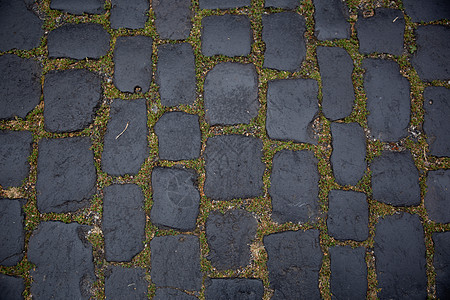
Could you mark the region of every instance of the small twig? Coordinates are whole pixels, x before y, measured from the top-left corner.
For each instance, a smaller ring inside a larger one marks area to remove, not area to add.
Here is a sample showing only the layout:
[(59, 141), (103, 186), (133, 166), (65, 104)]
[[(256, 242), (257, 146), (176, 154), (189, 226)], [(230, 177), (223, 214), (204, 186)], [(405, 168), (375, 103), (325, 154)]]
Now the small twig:
[(391, 22), (393, 23), (399, 18), (397, 17)]
[(115, 139), (118, 139), (127, 129), (129, 125), (128, 121), (123, 131), (118, 135), (117, 135)]

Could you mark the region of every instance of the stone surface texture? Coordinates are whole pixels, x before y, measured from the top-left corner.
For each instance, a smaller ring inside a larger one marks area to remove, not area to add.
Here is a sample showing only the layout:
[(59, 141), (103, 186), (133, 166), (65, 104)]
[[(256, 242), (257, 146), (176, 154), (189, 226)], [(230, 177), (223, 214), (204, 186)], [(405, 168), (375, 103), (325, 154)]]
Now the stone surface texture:
[(147, 289), (148, 283), (145, 279), (145, 270), (141, 268), (126, 268), (119, 266), (112, 266), (106, 271), (105, 286), (105, 295), (107, 299), (115, 299), (119, 300), (124, 299), (145, 299), (147, 296)]
[(144, 28), (146, 22), (148, 18), (147, 14), (149, 9), (149, 4), (148, 0), (113, 0), (111, 4), (112, 4), (110, 20), (111, 24), (111, 28), (115, 29), (124, 28), (133, 29), (137, 29)]
[(349, 17), (348, 8), (344, 0), (315, 0), (313, 1), (315, 9), (314, 13), (315, 25), (315, 31), (316, 35), (319, 40), (348, 39), (350, 38), (350, 23), (346, 22)]
[(429, 218), (434, 221), (440, 223), (450, 223), (450, 170), (449, 169), (445, 170), (439, 170), (429, 171), (426, 183), (427, 185), (427, 190), (424, 201), (426, 209), (428, 213)]
[(264, 289), (262, 281), (257, 279), (226, 279), (212, 278), (209, 286), (207, 287), (205, 295), (207, 300), (253, 300), (262, 299), (264, 293)]
[(23, 181), (28, 177), (30, 168), (28, 158), (31, 154), (32, 148), (32, 134), (27, 131), (0, 131), (0, 185), (5, 189), (11, 187), (21, 186)]
[(1, 199), (0, 197), (0, 240), (2, 241), (0, 247), (0, 266), (14, 266), (22, 260), (24, 249), (25, 240), (24, 223), (24, 215), (22, 211), (22, 205), (24, 201), (17, 200)]
[(174, 300), (197, 300), (198, 298), (194, 296), (190, 295), (176, 289), (168, 288), (158, 288), (156, 291), (155, 295), (152, 300), (165, 300), (169, 299)]
[(191, 9), (190, 11), (191, 2), (183, 0), (152, 0), (152, 7), (156, 17), (155, 20), (156, 31), (161, 39), (182, 40), (188, 38), (191, 28)]
[(251, 6), (251, 0), (199, 0), (199, 3), (200, 9), (224, 9), (242, 7), (247, 6)]
[(405, 11), (411, 18), (412, 22), (425, 22), (436, 21), (442, 19), (450, 19), (450, 2), (443, 0), (430, 0), (426, 1), (416, 0), (403, 0), (403, 4)]
[(60, 10), (72, 14), (77, 15), (81, 15), (85, 13), (90, 14), (102, 14), (105, 12), (104, 8), (105, 0), (51, 0), (50, 5), (50, 9)]
[(266, 8), (270, 7), (286, 9), (294, 9), (298, 7), (299, 5), (299, 1), (295, 0), (265, 0), (265, 6)]
[(22, 300), (23, 298), (22, 294), (24, 290), (24, 283), (22, 278), (0, 274), (0, 299), (11, 300)]
[(440, 232), (433, 234), (432, 238), (434, 245), (434, 260), (433, 262), (436, 274), (436, 296), (440, 299), (447, 299), (450, 294), (450, 232)]

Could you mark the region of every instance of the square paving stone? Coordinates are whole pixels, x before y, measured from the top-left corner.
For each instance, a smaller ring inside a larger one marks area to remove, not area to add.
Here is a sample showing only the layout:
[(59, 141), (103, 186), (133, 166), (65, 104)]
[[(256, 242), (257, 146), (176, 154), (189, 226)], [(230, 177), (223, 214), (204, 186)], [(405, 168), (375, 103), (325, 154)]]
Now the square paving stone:
[(425, 112), (423, 128), (425, 132), (430, 149), (430, 154), (437, 156), (450, 156), (450, 110), (450, 90), (444, 87), (426, 87), (424, 94), (424, 106)]
[(111, 28), (115, 29), (124, 28), (135, 29), (144, 28), (148, 17), (149, 4), (148, 0), (113, 0), (111, 4), (112, 4), (110, 20), (111, 22)]
[(244, 210), (236, 209), (238, 210), (230, 210), (224, 214), (214, 211), (210, 213), (206, 222), (206, 236), (210, 251), (208, 258), (211, 262), (213, 266), (219, 270), (234, 269), (245, 267), (250, 263), (250, 245), (256, 237), (257, 225), (257, 221), (252, 214)]
[(369, 54), (374, 52), (383, 53), (387, 53), (395, 55), (401, 55), (403, 51), (403, 46), (405, 22), (402, 11), (385, 8), (379, 8), (374, 10), (374, 16), (369, 18), (365, 18), (360, 14), (356, 23), (356, 27), (358, 34), (358, 38), (360, 43), (360, 47), (359, 51), (363, 54)]
[(319, 208), (318, 199), (319, 187), (318, 189), (319, 175), (317, 165), (318, 162), (311, 151), (294, 151), (282, 150), (274, 155), (269, 193), (272, 200), (272, 216), (273, 220), (279, 223), (291, 222), (296, 223), (315, 222)]
[(407, 79), (400, 74), (400, 70), (398, 64), (393, 61), (374, 59), (365, 59), (362, 64), (362, 68), (366, 69), (364, 77), (364, 87), (367, 95), (368, 123), (372, 137), (384, 142), (395, 142), (406, 136), (410, 120), (410, 85)]
[(432, 237), (434, 244), (434, 266), (436, 274), (436, 296), (440, 299), (448, 299), (450, 295), (450, 232), (441, 232), (439, 233), (434, 233)]
[(255, 66), (252, 64), (244, 64), (228, 62), (216, 65), (212, 70), (207, 73), (204, 86), (205, 117), (208, 123), (212, 125), (231, 125), (243, 123), (248, 124), (252, 118), (256, 117), (260, 106), (258, 100), (258, 80)]
[(98, 59), (103, 56), (106, 55), (110, 47), (110, 35), (100, 24), (86, 23), (84, 24), (66, 24), (51, 31), (48, 35), (48, 46), (49, 58), (71, 58), (81, 60), (87, 58)]
[(253, 300), (262, 299), (264, 293), (264, 289), (262, 281), (257, 279), (241, 278), (243, 279), (229, 279), (215, 278), (210, 280), (210, 285), (207, 285), (206, 292), (206, 299), (215, 300)]
[(294, 9), (298, 7), (300, 3), (299, 2), (298, 0), (265, 0), (265, 8), (272, 7), (276, 8), (289, 9)]
[(165, 300), (169, 299), (176, 300), (197, 300), (198, 298), (194, 296), (190, 295), (178, 290), (169, 288), (157, 288), (156, 291), (155, 296), (151, 299), (156, 300)]
[(30, 166), (28, 162), (28, 158), (31, 154), (32, 148), (32, 134), (27, 131), (0, 131), (0, 185), (5, 189), (13, 187), (21, 186), (23, 181), (27, 178), (29, 174)]
[(153, 204), (150, 216), (152, 223), (159, 226), (168, 227), (183, 231), (191, 231), (195, 229), (197, 216), (198, 216), (200, 201), (200, 195), (195, 183), (197, 179), (197, 175), (194, 170), (190, 169), (164, 168), (155, 168), (152, 173)]
[(140, 187), (134, 184), (125, 184), (123, 185), (113, 185), (109, 186), (104, 189), (103, 216), (102, 228), (104, 233), (105, 245), (105, 256), (107, 261), (129, 261), (144, 248), (145, 232), (145, 224), (146, 220), (145, 213), (143, 209), (144, 203), (144, 196)]
[(238, 198), (248, 198), (257, 197), (263, 195), (263, 184), (262, 177), (266, 166), (262, 163), (262, 142), (257, 138), (238, 135), (224, 135), (209, 138), (206, 143), (205, 158), (206, 179), (204, 189), (206, 196), (215, 200), (230, 200)]
[(223, 55), (232, 57), (237, 56), (245, 56), (250, 54), (251, 48), (252, 35), (249, 18), (246, 16), (225, 14), (227, 15), (216, 16), (218, 15), (207, 16), (202, 19), (202, 37), (201, 41), (202, 47), (202, 53), (206, 56)]
[(369, 216), (368, 204), (366, 194), (352, 191), (335, 190), (331, 190), (329, 194), (329, 206), (327, 222), (328, 233), (336, 239), (341, 240), (348, 240), (363, 241), (368, 238), (369, 230), (368, 226)]
[(149, 153), (147, 137), (148, 133), (146, 99), (126, 100), (115, 99), (111, 105), (110, 115), (104, 140), (104, 149), (102, 155), (102, 169), (109, 174), (116, 176), (128, 174), (137, 174)]
[(450, 170), (441, 170), (429, 171), (426, 184), (427, 184), (427, 191), (425, 195), (425, 206), (427, 210), (429, 218), (435, 222), (442, 223), (450, 223)]
[(28, 260), (37, 266), (29, 272), (33, 281), (31, 285), (31, 294), (32, 298), (41, 299), (88, 299), (92, 296), (91, 292), (91, 288), (96, 278), (94, 271), (94, 267), (92, 249), (92, 244), (88, 241), (86, 236), (92, 227), (80, 225), (76, 223), (67, 224), (60, 222), (44, 222), (39, 224), (38, 228), (34, 231), (29, 241), (28, 248)]
[(381, 290), (378, 294), (378, 299), (426, 299), (427, 295), (427, 284), (424, 233), (422, 225), (418, 216), (405, 213), (399, 213), (379, 220), (376, 226), (375, 243), (374, 249), (378, 286)]
[(402, 3), (406, 13), (411, 17), (412, 22), (425, 22), (436, 21), (442, 19), (450, 19), (450, 2), (446, 0), (429, 0), (425, 1), (421, 0), (403, 0)]
[(363, 176), (366, 169), (366, 163), (365, 159), (366, 153), (366, 142), (364, 130), (358, 123), (331, 123), (332, 143), (332, 148), (331, 163), (333, 168), (333, 172), (337, 182), (341, 185), (351, 185), (355, 186)]
[(324, 115), (331, 120), (335, 120), (344, 118), (350, 115), (355, 100), (353, 83), (352, 82), (353, 62), (347, 51), (341, 48), (333, 47), (317, 47), (317, 56), (322, 82), (322, 106)]
[(37, 164), (37, 181), (36, 185), (37, 207), (41, 213), (50, 213), (48, 212), (62, 213), (74, 211), (89, 204), (89, 200), (94, 194), (96, 190), (96, 173), (93, 153), (90, 149), (92, 145), (89, 137), (74, 137), (73, 138), (53, 139), (42, 139), (39, 143), (39, 154)]
[(263, 67), (267, 68), (276, 69), (282, 71), (287, 71), (294, 72), (300, 70), (301, 64), (306, 54), (306, 47), (303, 35), (305, 31), (305, 21), (302, 16), (294, 12), (282, 12), (262, 16), (262, 23), (263, 27), (262, 32), (262, 39), (265, 44), (264, 60)]
[(159, 158), (165, 160), (174, 160), (174, 161), (195, 159), (200, 156), (201, 146), (201, 134), (198, 116), (189, 114), (182, 112), (167, 112), (157, 122), (154, 127), (155, 132), (158, 138)]
[(16, 0), (12, 1), (0, 1), (0, 52), (7, 51), (12, 49), (25, 50), (30, 50), (34, 48), (39, 47), (43, 33), (42, 27), (43, 22), (31, 9), (27, 7), (25, 1), (19, 1)]
[(383, 151), (381, 156), (375, 158), (371, 164), (373, 197), (376, 200), (394, 206), (412, 206), (419, 205), (420, 199), (419, 173), (415, 165), (412, 157), (409, 151), (399, 152), (393, 152)]
[(21, 300), (25, 298), (22, 295), (22, 294), (24, 290), (24, 283), (22, 278), (0, 274), (0, 299), (11, 300)]
[(25, 240), (23, 224), (24, 216), (22, 210), (22, 205), (25, 201), (18, 200), (0, 199), (0, 238), (1, 242), (0, 249), (0, 265), (5, 266), (13, 266), (20, 262), (23, 256), (24, 248), (24, 238)]
[(156, 82), (159, 86), (159, 92), (161, 100), (161, 104), (165, 106), (176, 106), (181, 104), (190, 105), (194, 103), (196, 95), (195, 59), (193, 50), (191, 45), (187, 43), (183, 43), (179, 44), (164, 44), (158, 46), (158, 58), (156, 74)]
[(72, 69), (74, 70), (54, 71), (50, 71), (45, 78), (43, 93), (44, 93), (44, 109), (45, 129), (51, 132), (69, 132), (81, 130), (89, 126), (92, 122), (97, 108), (99, 107), (102, 95), (101, 78), (96, 74), (87, 70), (81, 69)]
[(344, 0), (313, 0), (315, 8), (314, 12), (315, 28), (315, 32), (319, 40), (345, 39), (349, 39), (351, 26), (347, 20), (349, 16), (348, 8)]
[(118, 37), (116, 43), (114, 53), (114, 83), (119, 90), (123, 92), (141, 92), (145, 93), (148, 92), (152, 75), (152, 38), (145, 36), (125, 36), (123, 37)]
[(183, 40), (189, 37), (191, 26), (191, 19), (192, 13), (191, 8), (191, 1), (181, 0), (152, 0), (152, 7), (155, 14), (155, 27), (160, 39)]
[(0, 111), (0, 119), (11, 119), (17, 116), (21, 118), (25, 118), (29, 112), (39, 104), (41, 93), (41, 83), (40, 79), (41, 73), (41, 67), (35, 60), (20, 58), (12, 54), (6, 54), (1, 56), (0, 57), (0, 105), (2, 108)]
[(102, 14), (105, 12), (104, 8), (105, 0), (51, 0), (50, 5), (50, 9), (60, 10), (72, 14), (77, 15), (81, 15), (85, 13), (90, 14)]
[(148, 282), (145, 279), (145, 270), (141, 268), (126, 268), (119, 266), (111, 266), (105, 273), (105, 293), (106, 299), (115, 299), (119, 300), (126, 299), (146, 299), (147, 297)]
[(199, 3), (200, 9), (224, 9), (242, 7), (247, 6), (251, 6), (251, 0), (199, 0)]
[(200, 268), (200, 245), (197, 237), (190, 235), (177, 235), (173, 236), (168, 236), (154, 237), (150, 243), (151, 253), (151, 274), (152, 282), (158, 287), (169, 287), (178, 288), (184, 290), (200, 290), (202, 283), (202, 276)]
[(323, 255), (320, 248), (319, 237), (319, 231), (315, 229), (304, 231), (288, 231), (280, 233), (271, 234), (264, 237), (263, 241), (268, 254), (268, 260), (267, 265), (269, 273), (270, 288), (274, 290), (274, 294), (272, 299), (284, 299), (288, 300), (301, 299), (320, 299), (319, 282), (319, 272), (321, 267)]
[(330, 282), (331, 287), (332, 299), (366, 299), (367, 285), (368, 285), (367, 278), (367, 266), (365, 260), (365, 247), (358, 247), (353, 249), (349, 246), (336, 246), (334, 247), (330, 247), (331, 275)]
[(411, 58), (411, 62), (413, 66), (422, 80), (430, 82), (434, 80), (445, 79), (450, 78), (450, 50), (450, 30), (448, 27), (440, 25), (430, 25), (428, 26), (421, 26), (415, 31), (416, 35), (417, 51)]
[(292, 140), (296, 142), (311, 143), (315, 144), (317, 139), (313, 136), (312, 125), (314, 119), (318, 113), (318, 85), (316, 81), (311, 79), (289, 79), (287, 80), (281, 80), (269, 81), (267, 95), (267, 112), (266, 127), (269, 138), (279, 140)]

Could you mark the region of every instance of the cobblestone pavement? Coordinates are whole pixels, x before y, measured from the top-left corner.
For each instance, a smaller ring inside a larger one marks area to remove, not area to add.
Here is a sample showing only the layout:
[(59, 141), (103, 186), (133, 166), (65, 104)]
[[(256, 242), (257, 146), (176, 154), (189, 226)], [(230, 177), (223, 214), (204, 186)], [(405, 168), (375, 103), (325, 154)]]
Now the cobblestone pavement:
[(450, 2), (446, 0), (192, 0), (5, 0), (0, 4), (0, 299), (323, 299), (450, 299)]

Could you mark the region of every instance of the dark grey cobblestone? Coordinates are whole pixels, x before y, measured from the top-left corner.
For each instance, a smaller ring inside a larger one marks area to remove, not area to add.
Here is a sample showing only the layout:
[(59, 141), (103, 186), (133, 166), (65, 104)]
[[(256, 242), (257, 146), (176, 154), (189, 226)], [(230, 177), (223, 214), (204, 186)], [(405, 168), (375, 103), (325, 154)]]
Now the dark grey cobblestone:
[(135, 29), (144, 28), (146, 22), (148, 18), (149, 2), (146, 0), (114, 0), (110, 3), (112, 4), (110, 20), (111, 24), (111, 28), (115, 29), (124, 28)]
[(450, 2), (443, 0), (430, 0), (426, 1), (418, 0), (403, 0), (403, 4), (405, 11), (411, 18), (412, 22), (427, 22), (434, 21), (442, 19), (450, 19)]
[(156, 16), (155, 21), (156, 30), (162, 40), (163, 39), (182, 40), (188, 38), (191, 28), (191, 9), (190, 11), (191, 2), (183, 0), (152, 0), (152, 7)]
[(265, 0), (265, 7), (283, 8), (284, 9), (294, 9), (298, 7), (299, 3), (297, 0)]
[(175, 300), (197, 300), (198, 298), (194, 296), (190, 295), (178, 290), (170, 288), (158, 288), (156, 291), (155, 295), (152, 300), (168, 300), (166, 299)]
[(250, 6), (251, 4), (251, 0), (199, 0), (199, 3), (200, 9), (224, 9), (241, 7), (246, 6)]
[(105, 278), (105, 293), (106, 299), (115, 299), (119, 300), (124, 299), (145, 299), (147, 296), (147, 289), (148, 283), (145, 279), (145, 270), (141, 268), (126, 268), (119, 266), (112, 266), (106, 271)]
[(427, 184), (427, 190), (424, 201), (427, 212), (430, 219), (436, 222), (443, 223), (450, 223), (450, 170), (441, 170), (429, 171), (426, 184)]
[(83, 13), (94, 14), (102, 14), (105, 12), (104, 8), (105, 0), (51, 0), (50, 5), (50, 9), (60, 10), (71, 14), (78, 15), (82, 15)]
[(207, 300), (255, 300), (262, 299), (264, 291), (263, 284), (261, 280), (244, 278), (240, 279), (232, 279), (212, 278), (209, 286), (208, 284), (207, 286), (205, 294)]
[(3, 188), (7, 188), (17, 186), (21, 186), (23, 181), (28, 177), (30, 166), (27, 158), (31, 155), (32, 133), (25, 131), (0, 131), (0, 184)]
[(21, 261), (23, 257), (25, 240), (24, 231), (24, 215), (22, 211), (22, 206), (25, 201), (21, 200), (0, 199), (0, 238), (1, 242), (0, 251), (0, 265), (5, 266), (12, 266)]
[(450, 232), (442, 232), (438, 233), (434, 233), (432, 237), (434, 245), (434, 260), (433, 262), (436, 274), (436, 294), (439, 299), (447, 299), (450, 295)]
[(0, 274), (0, 299), (11, 300), (22, 300), (23, 298), (22, 293), (24, 290), (24, 283), (22, 278)]
[(346, 21), (349, 17), (348, 8), (344, 1), (340, 0), (315, 0), (313, 1), (315, 8), (314, 14), (315, 24), (315, 31), (318, 39), (321, 40), (344, 39), (350, 38), (350, 33), (351, 25)]

